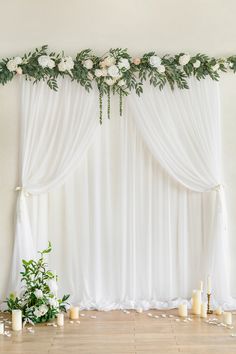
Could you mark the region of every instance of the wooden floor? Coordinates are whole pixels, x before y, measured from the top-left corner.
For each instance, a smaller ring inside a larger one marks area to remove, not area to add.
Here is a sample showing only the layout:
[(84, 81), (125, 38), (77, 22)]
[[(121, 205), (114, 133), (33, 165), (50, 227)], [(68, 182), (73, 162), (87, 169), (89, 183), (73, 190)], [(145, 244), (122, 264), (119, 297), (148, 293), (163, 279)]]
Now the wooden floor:
[[(10, 331), (10, 337), (0, 335), (0, 354), (10, 353), (19, 354), (42, 354), (46, 353), (51, 354), (64, 354), (68, 353), (85, 354), (134, 354), (138, 353), (147, 354), (189, 353), (206, 354), (210, 353), (221, 354), (227, 354), (236, 353), (236, 328), (228, 328), (207, 323), (203, 320), (193, 316), (187, 322), (177, 320), (176, 311), (159, 311), (153, 310), (141, 314), (131, 311), (127, 314), (121, 311), (100, 312), (98, 311), (84, 311), (79, 324), (75, 320), (72, 324), (67, 317), (63, 328), (45, 325), (28, 326), (21, 332), (14, 332)], [(5, 330), (10, 330), (11, 323), (7, 323), (8, 328)], [(217, 318), (213, 314), (210, 318)], [(218, 323), (222, 316), (218, 316)], [(153, 317), (148, 316), (148, 313), (153, 315)], [(91, 316), (96, 316), (96, 318), (91, 318)], [(154, 316), (160, 316), (156, 319)], [(235, 321), (235, 314), (233, 318)]]

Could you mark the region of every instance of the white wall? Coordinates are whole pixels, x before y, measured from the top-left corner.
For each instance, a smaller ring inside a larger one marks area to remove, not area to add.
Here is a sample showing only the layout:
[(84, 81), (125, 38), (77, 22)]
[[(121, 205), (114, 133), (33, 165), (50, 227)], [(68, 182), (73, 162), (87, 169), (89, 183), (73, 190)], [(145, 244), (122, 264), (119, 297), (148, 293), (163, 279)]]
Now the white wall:
[[(50, 48), (57, 50), (63, 49), (69, 54), (73, 54), (82, 49), (89, 47), (101, 54), (111, 47), (126, 47), (134, 54), (140, 54), (149, 50), (157, 50), (160, 54), (187, 51), (191, 53), (204, 52), (214, 56), (236, 54), (236, 29), (235, 22), (236, 0), (99, 0), (0, 0), (1, 19), (0, 24), (0, 57), (22, 54), (26, 51), (43, 44), (49, 44)], [(17, 184), (18, 166), (19, 92), (16, 81), (0, 88), (0, 242), (0, 298), (4, 298), (11, 256), (13, 240), (13, 228), (14, 206), (16, 195), (14, 189)], [(236, 147), (236, 75), (227, 74), (221, 79), (222, 105), (223, 158), (225, 170), (225, 178), (228, 203), (230, 240), (233, 274), (236, 269), (236, 260), (234, 256), (236, 249), (236, 190), (236, 161), (235, 157)], [(232, 288), (236, 297), (236, 279), (232, 279)]]

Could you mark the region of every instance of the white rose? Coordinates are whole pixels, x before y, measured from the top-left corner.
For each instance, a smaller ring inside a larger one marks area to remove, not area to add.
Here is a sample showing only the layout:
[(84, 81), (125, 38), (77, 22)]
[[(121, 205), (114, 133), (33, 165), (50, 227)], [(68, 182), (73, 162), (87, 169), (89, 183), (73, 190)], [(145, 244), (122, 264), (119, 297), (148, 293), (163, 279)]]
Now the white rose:
[(194, 68), (199, 68), (201, 64), (200, 60), (196, 60), (193, 64)]
[(43, 297), (43, 293), (42, 290), (38, 289), (37, 288), (34, 292), (34, 295), (37, 296), (35, 297), (39, 299)]
[(16, 71), (17, 67), (17, 64), (14, 59), (12, 59), (8, 61), (6, 65), (8, 70), (11, 72)]
[(43, 55), (38, 58), (38, 62), (41, 67), (46, 68), (48, 65), (50, 61), (51, 60), (49, 56), (45, 55)]
[(55, 67), (55, 63), (51, 58), (48, 63), (48, 68), (52, 69), (53, 68)]
[(44, 305), (39, 306), (39, 310), (41, 314), (41, 316), (43, 316), (47, 313), (48, 309), (48, 307), (47, 306), (43, 304)]
[(57, 300), (53, 298), (49, 298), (48, 301), (49, 305), (52, 307), (56, 308), (60, 305), (59, 304)]
[(184, 54), (180, 56), (179, 59), (179, 64), (182, 66), (187, 65), (191, 58), (189, 54)]
[(157, 69), (158, 72), (160, 73), (164, 73), (165, 71), (165, 66), (163, 65), (159, 65)]
[(66, 65), (67, 70), (69, 70), (73, 69), (74, 65), (73, 59), (70, 57), (66, 57), (65, 59), (64, 57), (64, 62)]
[(119, 84), (117, 85), (121, 87), (126, 85), (126, 84), (125, 80), (121, 79), (122, 80), (119, 80), (117, 84)]
[(119, 61), (118, 66), (120, 69), (125, 68), (127, 71), (130, 67), (130, 64), (128, 59), (124, 58), (121, 58)]
[(161, 65), (161, 58), (155, 55), (154, 55), (150, 57), (149, 60), (150, 65), (154, 67), (157, 67)]
[(101, 77), (103, 73), (102, 74), (102, 70), (98, 69), (96, 69), (95, 72), (95, 76), (97, 77)]
[(106, 57), (103, 61), (103, 63), (106, 64), (104, 65), (109, 67), (115, 64), (115, 58), (111, 56)]
[(110, 78), (106, 78), (108, 79), (105, 79), (105, 81), (107, 84), (107, 85), (111, 86), (117, 81), (115, 80)]
[(50, 290), (50, 292), (54, 294), (55, 295), (56, 295), (58, 290), (58, 286), (56, 280), (54, 279), (49, 279), (47, 282), (47, 284)]
[(225, 61), (224, 64), (224, 66), (226, 70), (230, 69), (230, 63), (227, 61)]
[(214, 72), (218, 70), (220, 66), (219, 65), (217, 62), (213, 67), (212, 65), (212, 69)]
[(92, 69), (93, 65), (93, 61), (90, 59), (88, 59), (84, 61), (83, 64), (84, 67), (89, 70), (90, 69)]
[(104, 67), (101, 71), (102, 71), (102, 75), (103, 77), (107, 76), (107, 71)]
[(67, 70), (67, 67), (65, 62), (64, 61), (63, 59), (58, 65), (58, 70), (61, 72), (63, 72)]
[(69, 71), (74, 68), (74, 63), (72, 58), (68, 56), (69, 57), (62, 58), (59, 64), (58, 63), (58, 67), (59, 71), (63, 72), (65, 71)]
[(18, 56), (19, 57), (15, 57), (14, 59), (17, 65), (23, 64), (22, 63), (22, 58)]
[(70, 70), (74, 68), (74, 62), (72, 58), (73, 57), (68, 56), (64, 58), (64, 60), (66, 64), (67, 70)]
[(42, 316), (40, 311), (37, 309), (35, 309), (34, 312), (34, 314), (37, 318)]
[(112, 77), (118, 77), (119, 75), (119, 70), (117, 66), (115, 65), (113, 65), (109, 67), (108, 70), (108, 74)]

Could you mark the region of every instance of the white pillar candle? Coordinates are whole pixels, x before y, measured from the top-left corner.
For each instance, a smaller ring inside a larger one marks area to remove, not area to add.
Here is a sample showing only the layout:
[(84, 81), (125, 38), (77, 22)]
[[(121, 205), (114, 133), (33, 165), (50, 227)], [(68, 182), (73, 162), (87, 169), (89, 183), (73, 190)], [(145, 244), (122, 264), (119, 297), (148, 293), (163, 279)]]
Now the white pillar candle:
[(223, 322), (228, 325), (232, 325), (232, 313), (230, 312), (223, 312)]
[(71, 307), (70, 310), (69, 315), (70, 319), (75, 320), (79, 318), (79, 307)]
[(142, 308), (138, 308), (137, 311), (138, 313), (142, 313), (143, 311), (143, 309)]
[(178, 310), (178, 315), (181, 317), (187, 317), (188, 313), (187, 304), (185, 303), (183, 303), (179, 305)]
[(207, 316), (207, 303), (205, 302), (204, 301), (201, 305), (201, 315), (200, 313), (201, 318), (206, 318)]
[(199, 288), (202, 293), (203, 293), (203, 281), (200, 281), (200, 288)]
[(12, 310), (12, 327), (13, 331), (17, 331), (22, 330), (22, 311), (20, 310)]
[(217, 315), (221, 315), (222, 313), (222, 308), (220, 305), (217, 309), (216, 307), (215, 314)]
[(207, 294), (211, 294), (211, 278), (212, 277), (208, 276), (207, 281)]
[(64, 314), (63, 313), (59, 313), (57, 316), (57, 325), (61, 327), (64, 326)]
[(0, 334), (4, 334), (4, 323), (2, 322), (0, 322)]
[(201, 313), (201, 291), (199, 290), (194, 290), (192, 296), (192, 313), (196, 315), (200, 315)]

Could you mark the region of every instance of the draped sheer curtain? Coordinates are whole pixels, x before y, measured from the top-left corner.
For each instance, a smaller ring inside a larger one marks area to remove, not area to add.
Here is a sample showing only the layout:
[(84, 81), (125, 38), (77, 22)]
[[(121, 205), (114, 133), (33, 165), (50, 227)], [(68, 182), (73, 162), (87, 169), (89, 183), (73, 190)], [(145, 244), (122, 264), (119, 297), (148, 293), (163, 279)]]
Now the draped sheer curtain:
[(96, 118), (96, 105), (97, 95), (95, 90), (92, 90), (90, 94), (77, 84), (67, 79), (59, 79), (59, 92), (48, 89), (46, 82), (41, 82), (36, 85), (29, 81), (21, 80), (22, 100), (19, 169), (20, 180), (19, 185), (15, 190), (19, 193), (17, 202), (16, 219), (16, 226), (11, 277), (9, 284), (9, 289), (15, 288), (19, 288), (19, 272), (22, 258), (29, 259), (37, 256), (37, 249), (35, 246), (35, 238), (32, 232), (32, 225), (29, 215), (28, 198), (45, 193), (63, 183), (68, 174), (72, 173), (75, 168), (80, 162), (90, 143), (98, 125)]
[[(146, 84), (144, 88), (144, 93), (140, 98), (133, 94), (129, 102), (131, 110), (134, 114), (135, 120), (144, 140), (152, 153), (169, 174), (182, 185), (192, 191), (201, 192), (207, 192), (211, 194), (211, 198), (214, 203), (214, 212), (212, 216), (208, 215), (208, 224), (212, 225), (208, 237), (208, 241), (205, 245), (204, 258), (206, 265), (206, 272), (213, 275), (213, 284), (217, 285), (216, 296), (229, 302), (229, 276), (227, 232), (226, 225), (226, 213), (225, 196), (222, 182), (221, 149), (220, 110), (219, 88), (218, 84), (209, 78), (198, 82), (193, 78), (188, 80), (190, 90), (176, 90), (172, 93), (169, 87), (165, 87), (161, 92)], [(220, 262), (214, 257), (218, 247), (220, 251)]]
[(230, 301), (228, 279), (224, 195), (221, 187), (220, 150), (220, 125), (218, 87), (215, 82), (208, 80), (200, 81), (190, 80), (190, 91), (173, 91), (166, 87), (163, 92), (146, 86), (142, 98), (129, 97), (123, 118), (119, 118), (113, 111), (111, 121), (105, 120), (103, 126), (98, 128), (96, 93), (88, 94), (76, 85), (64, 80), (58, 93), (49, 93), (43, 83), (38, 86), (23, 82), (22, 143), (22, 179), (18, 211), (12, 280), (16, 280), (20, 258), (29, 256), (46, 245), (48, 238), (53, 242), (53, 253), (49, 261), (52, 268), (57, 270), (60, 278), (61, 292), (71, 292), (73, 302), (79, 302), (83, 307), (104, 309), (142, 307), (175, 307), (181, 298), (189, 298), (192, 289), (198, 286), (199, 280), (206, 279), (207, 274), (212, 274), (215, 299), (221, 303)]

